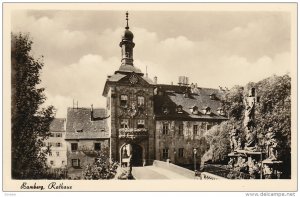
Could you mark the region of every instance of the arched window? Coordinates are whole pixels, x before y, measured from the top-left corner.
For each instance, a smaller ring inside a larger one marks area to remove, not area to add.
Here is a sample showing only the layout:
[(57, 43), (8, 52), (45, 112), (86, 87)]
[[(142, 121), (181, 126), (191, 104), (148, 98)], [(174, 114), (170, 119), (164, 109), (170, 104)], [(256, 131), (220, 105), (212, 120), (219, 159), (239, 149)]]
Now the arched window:
[(127, 106), (128, 102), (128, 96), (126, 95), (121, 95), (120, 101), (120, 105), (124, 107)]

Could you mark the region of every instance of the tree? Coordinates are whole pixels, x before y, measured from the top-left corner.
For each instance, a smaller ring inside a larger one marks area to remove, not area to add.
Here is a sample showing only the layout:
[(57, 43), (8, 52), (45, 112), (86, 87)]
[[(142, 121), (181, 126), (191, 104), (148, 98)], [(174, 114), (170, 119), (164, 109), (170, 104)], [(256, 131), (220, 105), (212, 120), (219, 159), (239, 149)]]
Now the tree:
[(83, 174), (83, 178), (89, 180), (107, 179), (111, 179), (115, 178), (116, 172), (117, 174), (117, 169), (119, 166), (117, 162), (110, 162), (109, 157), (108, 149), (105, 149), (98, 152), (94, 163), (92, 164), (87, 164), (87, 165), (84, 170)]
[(44, 88), (37, 87), (41, 83), (40, 76), (40, 71), (44, 65), (41, 59), (35, 60), (30, 53), (33, 42), (29, 36), (21, 33), (17, 34), (12, 33), (11, 48), (11, 64), (12, 71), (11, 75), (12, 95), (11, 109), (12, 109), (11, 119), (12, 127), (11, 132), (12, 136), (12, 177), (16, 179), (27, 179), (42, 178), (46, 168), (46, 155), (41, 149), (43, 142), (49, 135), (49, 126), (54, 117), (54, 110), (53, 105), (42, 109), (41, 105), (45, 102)]

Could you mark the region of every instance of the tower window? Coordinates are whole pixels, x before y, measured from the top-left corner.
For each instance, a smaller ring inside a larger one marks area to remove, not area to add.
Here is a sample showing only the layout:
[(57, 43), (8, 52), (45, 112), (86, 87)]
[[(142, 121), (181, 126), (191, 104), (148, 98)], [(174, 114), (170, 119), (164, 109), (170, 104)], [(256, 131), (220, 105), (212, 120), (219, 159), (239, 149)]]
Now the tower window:
[(121, 122), (121, 126), (120, 124), (121, 128), (128, 128), (129, 121), (127, 120), (129, 119), (122, 119)]
[(58, 152), (56, 152), (56, 156), (59, 157), (60, 153)]
[(163, 134), (166, 135), (168, 134), (169, 128), (169, 124), (168, 123), (164, 123), (163, 126)]
[(168, 159), (169, 157), (169, 149), (168, 148), (164, 148), (163, 151), (163, 159)]
[(138, 106), (143, 106), (145, 103), (145, 98), (143, 96), (139, 96), (137, 97), (138, 99)]
[(121, 95), (120, 104), (120, 105), (124, 107), (127, 106), (128, 102), (128, 96), (126, 95)]
[(137, 123), (137, 128), (145, 128), (145, 120), (138, 120)]
[(71, 143), (71, 151), (77, 151), (78, 149), (78, 143)]
[(56, 143), (56, 147), (61, 147), (61, 143)]

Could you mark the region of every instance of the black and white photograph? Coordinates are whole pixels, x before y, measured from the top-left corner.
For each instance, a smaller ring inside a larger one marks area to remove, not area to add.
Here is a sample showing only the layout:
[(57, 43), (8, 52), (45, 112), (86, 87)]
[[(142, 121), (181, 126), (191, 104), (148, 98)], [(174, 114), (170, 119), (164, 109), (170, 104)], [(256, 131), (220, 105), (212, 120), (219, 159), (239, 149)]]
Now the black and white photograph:
[(116, 184), (116, 191), (125, 189), (118, 185), (136, 184), (143, 180), (144, 187), (128, 190), (165, 190), (161, 187), (150, 186), (156, 183), (187, 182), (189, 186), (173, 186), (173, 191), (205, 190), (210, 192), (215, 184), (222, 183), (219, 190), (241, 191), (286, 190), (295, 192), (297, 179), (297, 48), (296, 23), (297, 3), (225, 3), (221, 4), (187, 3), (80, 3), (48, 3), (3, 3), (4, 20), (4, 55), (8, 63), (3, 65), (4, 87), (4, 105), (8, 111), (3, 113), (7, 130), (3, 131), (3, 157), (4, 187), (14, 191), (70, 191), (89, 190), (84, 187), (91, 187), (90, 191), (114, 190), (96, 186), (103, 184)]

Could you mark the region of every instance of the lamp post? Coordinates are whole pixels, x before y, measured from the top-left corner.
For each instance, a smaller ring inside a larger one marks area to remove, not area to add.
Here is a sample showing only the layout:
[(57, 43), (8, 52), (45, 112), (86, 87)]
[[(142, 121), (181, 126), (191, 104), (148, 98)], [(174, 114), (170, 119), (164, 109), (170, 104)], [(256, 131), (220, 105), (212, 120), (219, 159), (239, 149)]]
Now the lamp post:
[(197, 149), (195, 148), (193, 149), (194, 157), (194, 166), (195, 176), (196, 174), (196, 159)]

